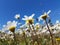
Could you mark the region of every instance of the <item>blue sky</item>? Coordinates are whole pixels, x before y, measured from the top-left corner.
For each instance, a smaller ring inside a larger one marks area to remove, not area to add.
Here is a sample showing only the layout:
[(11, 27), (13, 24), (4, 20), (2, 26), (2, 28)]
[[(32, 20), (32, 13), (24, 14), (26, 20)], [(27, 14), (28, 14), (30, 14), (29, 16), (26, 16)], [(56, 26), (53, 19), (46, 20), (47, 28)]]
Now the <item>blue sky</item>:
[(28, 16), (32, 14), (32, 13), (36, 13), (35, 14), (34, 18), (36, 18), (42, 14), (43, 14), (43, 12), (50, 10), (51, 10), (50, 17), (53, 23), (55, 23), (56, 20), (60, 20), (60, 0), (0, 0), (0, 27), (1, 29), (2, 25), (6, 24), (6, 22), (12, 20), (10, 21), (15, 20), (14, 16), (17, 14), (20, 14), (21, 15), (20, 22), (24, 23), (23, 22), (21, 19), (24, 15), (28, 15)]

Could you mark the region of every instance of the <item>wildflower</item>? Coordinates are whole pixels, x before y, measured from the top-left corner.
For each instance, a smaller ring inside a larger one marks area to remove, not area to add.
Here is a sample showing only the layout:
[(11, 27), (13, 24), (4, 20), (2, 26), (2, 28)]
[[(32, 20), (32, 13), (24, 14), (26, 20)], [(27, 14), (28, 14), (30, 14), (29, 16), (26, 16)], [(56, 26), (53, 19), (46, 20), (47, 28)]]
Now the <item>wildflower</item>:
[(20, 14), (16, 14), (15, 17), (17, 19), (21, 18), (20, 17)]
[(15, 30), (15, 26), (13, 26), (8, 29), (12, 32), (16, 31)]
[(23, 16), (26, 17), (21, 19), (24, 20), (26, 21), (26, 24), (33, 24), (34, 22), (33, 16), (36, 14), (32, 14), (32, 15), (28, 17), (29, 16)]
[(12, 32), (14, 32), (17, 25), (17, 22), (13, 21), (12, 23), (11, 21), (8, 23), (7, 24), (8, 31), (9, 30)]
[(42, 20), (46, 20), (46, 18), (50, 17), (48, 15), (51, 11), (50, 9), (46, 14), (46, 12), (42, 15), (39, 17), (38, 16), (39, 21)]

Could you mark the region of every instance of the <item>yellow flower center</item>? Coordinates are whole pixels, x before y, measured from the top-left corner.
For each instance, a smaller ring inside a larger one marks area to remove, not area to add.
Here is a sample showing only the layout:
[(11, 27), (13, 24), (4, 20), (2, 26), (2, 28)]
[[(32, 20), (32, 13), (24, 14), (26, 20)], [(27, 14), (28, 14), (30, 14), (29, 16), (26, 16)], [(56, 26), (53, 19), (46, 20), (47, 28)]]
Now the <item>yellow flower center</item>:
[(28, 19), (30, 20), (26, 20), (27, 25), (28, 23), (31, 24), (34, 22), (34, 19)]
[(37, 24), (36, 29), (39, 29), (41, 27), (38, 25)]
[(12, 32), (16, 31), (15, 30), (15, 27), (13, 26), (8, 29)]
[(47, 20), (45, 19), (49, 16), (45, 14), (41, 17), (43, 20)]

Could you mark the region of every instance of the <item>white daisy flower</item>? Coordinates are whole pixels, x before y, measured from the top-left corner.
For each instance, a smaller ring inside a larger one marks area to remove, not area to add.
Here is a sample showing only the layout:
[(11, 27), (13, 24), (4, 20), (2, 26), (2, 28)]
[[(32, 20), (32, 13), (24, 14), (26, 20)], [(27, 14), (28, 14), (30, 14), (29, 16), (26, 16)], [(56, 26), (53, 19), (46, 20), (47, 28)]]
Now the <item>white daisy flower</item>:
[(21, 19), (27, 22), (25, 23), (27, 24), (32, 24), (34, 21), (33, 17), (35, 14), (30, 15), (32, 16), (26, 16), (25, 14), (24, 18)]
[(11, 23), (7, 25), (9, 30), (12, 32), (14, 32), (17, 25), (17, 23), (18, 22), (15, 21), (11, 22)]
[(20, 17), (20, 14), (16, 14), (15, 17), (17, 19), (21, 18)]
[(5, 25), (6, 30), (11, 30), (9, 31), (14, 32), (17, 25), (17, 22), (15, 21), (10, 22), (12, 21), (8, 21), (6, 27)]
[(42, 15), (38, 17), (39, 22), (41, 20), (46, 20), (46, 18), (50, 17), (48, 15), (51, 11), (50, 9), (46, 14), (46, 12)]

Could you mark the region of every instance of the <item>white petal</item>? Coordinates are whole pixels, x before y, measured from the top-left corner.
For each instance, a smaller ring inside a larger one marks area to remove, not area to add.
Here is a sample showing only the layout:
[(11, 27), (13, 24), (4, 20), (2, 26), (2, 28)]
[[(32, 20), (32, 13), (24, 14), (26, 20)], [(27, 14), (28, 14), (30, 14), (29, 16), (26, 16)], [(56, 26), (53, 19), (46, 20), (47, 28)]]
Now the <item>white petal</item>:
[(8, 21), (7, 24), (11, 24), (11, 21)]
[(52, 11), (50, 10), (46, 13), (48, 14)]
[(31, 14), (33, 15), (29, 16), (29, 19), (32, 19), (35, 14)]
[(41, 16), (39, 16), (38, 19), (38, 21), (42, 20)]
[(24, 18), (22, 18), (22, 20), (27, 20)]
[(33, 18), (35, 14), (32, 14), (31, 17)]
[(28, 16), (24, 15), (25, 18), (28, 18)]

